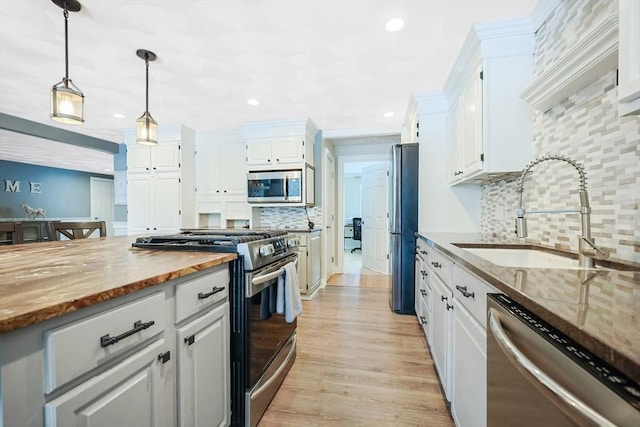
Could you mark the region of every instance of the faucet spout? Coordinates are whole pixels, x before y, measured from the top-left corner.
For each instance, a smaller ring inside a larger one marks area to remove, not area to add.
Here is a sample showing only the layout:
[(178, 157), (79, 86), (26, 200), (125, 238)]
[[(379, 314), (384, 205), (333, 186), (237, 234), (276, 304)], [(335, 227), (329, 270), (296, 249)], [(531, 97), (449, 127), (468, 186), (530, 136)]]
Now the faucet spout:
[[(564, 213), (579, 212), (581, 216), (581, 234), (579, 237), (579, 266), (586, 268), (591, 268), (595, 266), (594, 259), (606, 259), (609, 255), (609, 251), (603, 248), (597, 247), (591, 235), (591, 230), (590, 215), (591, 211), (586, 184), (587, 179), (583, 166), (571, 158), (561, 155), (548, 155), (537, 158), (525, 166), (517, 182), (518, 204), (516, 223), (516, 233), (518, 237), (523, 238), (527, 237), (526, 214), (543, 213)], [(551, 160), (555, 160), (565, 162), (573, 166), (578, 172), (580, 181), (579, 188), (580, 207), (579, 210), (539, 210), (527, 212), (524, 208), (523, 198), (524, 188), (524, 180), (527, 173), (537, 164)]]

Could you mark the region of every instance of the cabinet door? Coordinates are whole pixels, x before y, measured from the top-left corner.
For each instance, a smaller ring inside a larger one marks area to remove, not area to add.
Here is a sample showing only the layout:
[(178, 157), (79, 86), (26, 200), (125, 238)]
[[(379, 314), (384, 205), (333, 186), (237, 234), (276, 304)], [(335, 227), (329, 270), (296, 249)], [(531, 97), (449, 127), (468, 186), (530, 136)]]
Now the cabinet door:
[(619, 89), (620, 115), (636, 114), (640, 114), (640, 3), (636, 0), (619, 0), (619, 7)]
[(197, 196), (221, 194), (222, 189), (222, 185), (220, 167), (220, 145), (208, 145), (202, 144), (197, 147), (197, 153), (195, 157)]
[(178, 414), (179, 426), (184, 427), (215, 426), (227, 426), (230, 422), (230, 365), (229, 342), (229, 304), (225, 303), (177, 330), (178, 376)]
[(452, 414), (457, 426), (463, 426), (484, 427), (486, 423), (486, 331), (459, 302), (455, 301), (452, 377), (453, 381)]
[(480, 158), (483, 152), (482, 123), (483, 114), (482, 101), (482, 79), (480, 78), (481, 68), (478, 68), (463, 90), (461, 99), (462, 117), (462, 169), (464, 173), (463, 177), (468, 177), (483, 169), (483, 163)]
[(271, 140), (268, 138), (256, 138), (246, 141), (246, 162), (248, 166), (263, 166), (272, 164), (272, 159)]
[(127, 152), (126, 156), (127, 162), (127, 173), (148, 173), (151, 169), (151, 151), (152, 147), (143, 145), (136, 144), (134, 145), (127, 145)]
[(437, 275), (432, 275), (431, 283), (434, 299), (432, 303), (432, 337), (431, 344), (434, 363), (437, 369), (447, 400), (451, 400), (450, 372), (451, 344), (451, 332), (452, 324), (451, 311), (453, 307), (452, 302), (453, 301), (452, 294)]
[(230, 195), (247, 195), (247, 183), (245, 155), (243, 146), (236, 144), (226, 144), (220, 146), (219, 159), (220, 180), (222, 184), (223, 194)]
[(321, 236), (318, 232), (316, 235), (311, 235), (308, 248), (310, 264), (309, 265), (309, 286), (314, 287), (320, 282), (321, 276)]
[(151, 223), (149, 212), (152, 201), (152, 192), (151, 178), (149, 174), (128, 174), (127, 191), (128, 232), (132, 234), (150, 231)]
[(153, 178), (154, 182), (152, 194), (153, 202), (147, 209), (151, 209), (151, 214), (154, 219), (152, 225), (153, 229), (159, 231), (173, 233), (179, 231), (181, 224), (181, 187), (180, 178), (174, 175), (164, 176), (166, 175), (159, 175)]
[(129, 357), (109, 370), (88, 380), (46, 404), (44, 410), (46, 426), (110, 427), (117, 426), (173, 426), (175, 417), (173, 359), (163, 360), (158, 358), (160, 354), (166, 354), (169, 347), (162, 339)]
[(457, 99), (449, 112), (448, 121), (448, 176), (450, 183), (461, 179), (462, 175), (462, 157), (460, 121), (460, 115), (459, 102)]
[(300, 290), (304, 294), (308, 293), (310, 284), (309, 285), (308, 263), (308, 254), (307, 247), (299, 247), (297, 254), (298, 254), (298, 274)]
[(180, 145), (179, 141), (170, 141), (168, 142), (161, 142), (156, 146), (151, 147), (151, 162), (152, 170), (158, 172), (178, 172), (180, 169)]
[(288, 137), (282, 137), (274, 138), (272, 142), (272, 160), (275, 160), (275, 164), (278, 165), (294, 163), (300, 163), (304, 162), (304, 140), (302, 137), (290, 136)]

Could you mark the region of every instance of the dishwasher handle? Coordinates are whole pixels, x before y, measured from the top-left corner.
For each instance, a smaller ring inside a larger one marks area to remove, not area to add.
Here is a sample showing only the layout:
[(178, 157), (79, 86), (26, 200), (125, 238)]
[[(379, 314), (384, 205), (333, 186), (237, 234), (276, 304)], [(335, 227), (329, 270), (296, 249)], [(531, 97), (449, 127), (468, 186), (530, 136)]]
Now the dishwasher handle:
[(545, 392), (548, 396), (557, 397), (560, 401), (555, 400), (553, 401), (563, 413), (573, 419), (575, 419), (577, 413), (599, 426), (608, 427), (617, 427), (611, 422), (586, 404), (572, 393), (559, 384), (532, 362), (509, 338), (503, 328), (500, 318), (500, 314), (495, 308), (489, 308), (488, 313), (490, 328), (497, 342), (504, 353), (514, 366), (531, 382)]

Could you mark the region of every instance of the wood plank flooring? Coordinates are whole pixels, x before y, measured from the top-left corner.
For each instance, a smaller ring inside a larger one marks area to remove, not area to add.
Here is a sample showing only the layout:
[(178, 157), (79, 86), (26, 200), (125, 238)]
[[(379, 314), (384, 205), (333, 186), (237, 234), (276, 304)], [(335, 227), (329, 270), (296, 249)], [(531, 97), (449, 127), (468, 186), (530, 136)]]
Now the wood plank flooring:
[(454, 426), (446, 408), (424, 339), (415, 317), (395, 314), (389, 309), (387, 288), (343, 286), (327, 286), (312, 301), (303, 301), (303, 313), (298, 319), (298, 342), (297, 359), (260, 423), (258, 427), (303, 426)]

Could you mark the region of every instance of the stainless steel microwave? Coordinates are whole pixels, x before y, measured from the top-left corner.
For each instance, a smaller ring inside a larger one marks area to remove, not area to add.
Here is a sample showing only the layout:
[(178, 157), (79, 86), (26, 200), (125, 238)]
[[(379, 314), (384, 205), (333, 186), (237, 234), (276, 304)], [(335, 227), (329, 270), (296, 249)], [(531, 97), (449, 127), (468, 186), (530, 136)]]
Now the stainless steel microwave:
[[(295, 170), (257, 171), (249, 172), (247, 178), (248, 202), (252, 204), (295, 204), (299, 205), (313, 204), (313, 199), (309, 200), (309, 185), (313, 186), (314, 176), (313, 168), (307, 166), (306, 170), (297, 169)], [(312, 197), (313, 190), (310, 191)]]

